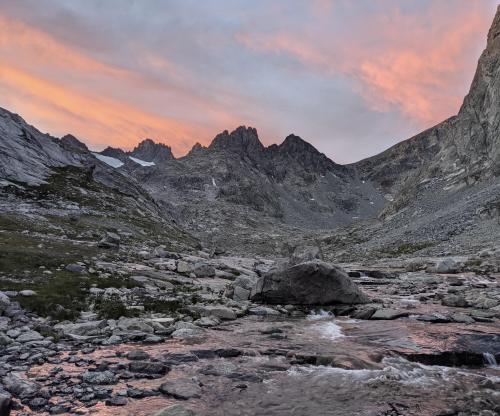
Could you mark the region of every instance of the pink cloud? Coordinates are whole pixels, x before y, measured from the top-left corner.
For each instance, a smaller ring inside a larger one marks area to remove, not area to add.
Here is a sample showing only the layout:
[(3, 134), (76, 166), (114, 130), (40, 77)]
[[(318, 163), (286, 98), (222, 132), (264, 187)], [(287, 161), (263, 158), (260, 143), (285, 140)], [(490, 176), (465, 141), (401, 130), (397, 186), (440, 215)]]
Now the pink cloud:
[(404, 15), (397, 9), (381, 15), (365, 16), (353, 24), (351, 33), (337, 33), (332, 29), (307, 27), (303, 30), (285, 31), (264, 34), (248, 32), (237, 33), (236, 40), (254, 51), (289, 56), (307, 70), (312, 70), (326, 77), (346, 76), (354, 83), (354, 87), (373, 111), (399, 111), (422, 127), (432, 125), (456, 113), (464, 95), (463, 86), (472, 79), (476, 62), (470, 58), (479, 54), (475, 49), (479, 39), (486, 39), (486, 34), (491, 21), (491, 12), (487, 6), (472, 8), (466, 3), (457, 4), (452, 10), (438, 2), (419, 14)]

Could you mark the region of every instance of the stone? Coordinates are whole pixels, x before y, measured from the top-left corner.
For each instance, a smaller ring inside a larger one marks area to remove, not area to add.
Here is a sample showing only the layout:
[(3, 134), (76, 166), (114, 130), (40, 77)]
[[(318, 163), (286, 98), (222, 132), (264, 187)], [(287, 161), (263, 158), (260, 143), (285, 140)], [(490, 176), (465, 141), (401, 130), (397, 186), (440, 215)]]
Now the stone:
[(133, 373), (155, 374), (159, 374), (163, 375), (170, 371), (170, 368), (164, 364), (160, 362), (144, 361), (133, 361), (129, 363), (129, 371)]
[(464, 296), (451, 294), (444, 297), (441, 302), (443, 306), (456, 307), (460, 307), (464, 308), (469, 306), (467, 300), (463, 297)]
[(216, 306), (210, 305), (204, 306), (200, 306), (194, 305), (196, 306), (191, 307), (192, 310), (199, 313), (203, 317), (207, 317), (212, 316), (218, 318), (222, 320), (233, 320), (237, 318), (237, 316), (234, 310), (228, 307), (222, 306)]
[(3, 311), (4, 311), (10, 306), (11, 302), (8, 296), (2, 292), (0, 292), (0, 316)]
[(196, 416), (195, 412), (189, 409), (187, 409), (183, 406), (178, 404), (174, 405), (173, 405), (166, 407), (158, 412), (153, 415), (155, 416)]
[(153, 333), (154, 329), (151, 325), (147, 324), (143, 319), (139, 318), (131, 318), (121, 317), (117, 323), (117, 327), (125, 331), (137, 331), (147, 333)]
[(127, 359), (134, 361), (139, 361), (148, 360), (150, 357), (151, 356), (147, 353), (145, 351), (136, 349), (129, 352), (126, 354)]
[(180, 259), (177, 263), (177, 272), (180, 273), (189, 273), (191, 272), (193, 268), (191, 264), (181, 260)]
[(27, 380), (19, 373), (12, 372), (5, 376), (2, 380), (3, 385), (6, 390), (10, 393), (20, 398), (27, 398), (34, 397), (38, 393), (39, 389), (39, 385), (33, 382)]
[(383, 308), (375, 311), (375, 313), (369, 318), (372, 320), (393, 320), (402, 317), (406, 317), (410, 314), (408, 312), (404, 311), (397, 310), (389, 308)]
[(23, 290), (19, 292), (19, 295), (25, 297), (29, 297), (36, 296), (37, 294), (35, 291), (31, 290)]
[(36, 331), (31, 330), (23, 333), (16, 338), (16, 341), (21, 343), (35, 341), (43, 340), (44, 339), (42, 335)]
[(432, 270), (434, 273), (443, 274), (453, 274), (458, 272), (461, 265), (460, 263), (451, 258), (446, 258), (446, 259), (439, 261)]
[(117, 380), (115, 374), (108, 370), (103, 371), (87, 371), (82, 373), (81, 377), (83, 382), (94, 385), (104, 385), (115, 384)]
[(69, 264), (64, 268), (68, 271), (75, 273), (82, 274), (86, 274), (87, 272), (87, 271), (86, 267), (79, 264)]
[(455, 322), (460, 323), (470, 324), (475, 322), (475, 320), (470, 316), (465, 314), (459, 313), (455, 313), (450, 316), (451, 320)]
[(338, 303), (355, 304), (368, 302), (368, 297), (363, 294), (343, 269), (337, 266), (317, 260), (275, 270), (259, 279), (252, 293), (251, 299), (258, 302), (276, 304), (328, 305)]
[(310, 261), (317, 260), (323, 260), (323, 256), (321, 250), (318, 246), (309, 246), (300, 246), (296, 247), (290, 258), (289, 263), (290, 265), (294, 265)]
[(106, 232), (106, 233), (98, 243), (97, 247), (101, 248), (110, 249), (115, 249), (119, 248), (120, 243), (121, 239), (120, 236), (115, 233), (111, 232)]
[(34, 410), (41, 410), (48, 404), (48, 400), (42, 397), (37, 397), (31, 400), (30, 400), (28, 404), (31, 409)]
[(192, 270), (195, 275), (200, 278), (203, 277), (211, 277), (215, 276), (216, 272), (214, 267), (205, 263), (195, 263), (193, 270)]
[(105, 405), (108, 406), (123, 406), (127, 405), (127, 398), (122, 396), (116, 395), (110, 398), (105, 400)]
[(250, 315), (265, 316), (278, 316), (282, 314), (278, 311), (274, 309), (267, 307), (262, 306), (258, 306), (249, 309), (248, 312)]
[(175, 380), (167, 381), (160, 386), (160, 391), (164, 394), (171, 396), (177, 399), (184, 400), (188, 400), (192, 398), (197, 398), (201, 397), (201, 389), (199, 384), (190, 379), (177, 379)]

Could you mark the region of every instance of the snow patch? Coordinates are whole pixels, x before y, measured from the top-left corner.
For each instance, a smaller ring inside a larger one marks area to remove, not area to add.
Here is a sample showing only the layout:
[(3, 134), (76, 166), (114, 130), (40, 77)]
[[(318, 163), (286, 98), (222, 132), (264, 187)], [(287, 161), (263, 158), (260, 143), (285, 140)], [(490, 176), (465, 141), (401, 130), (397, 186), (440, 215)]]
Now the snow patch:
[(217, 187), (217, 185), (214, 178), (212, 176), (212, 183), (214, 187)]
[(129, 159), (138, 164), (145, 167), (155, 166), (155, 164), (154, 162), (150, 162), (144, 161), (140, 159), (134, 158), (136, 157), (129, 156)]
[(114, 168), (118, 168), (124, 165), (124, 163), (118, 159), (116, 158), (111, 157), (102, 155), (98, 153), (92, 153), (97, 159), (101, 161)]

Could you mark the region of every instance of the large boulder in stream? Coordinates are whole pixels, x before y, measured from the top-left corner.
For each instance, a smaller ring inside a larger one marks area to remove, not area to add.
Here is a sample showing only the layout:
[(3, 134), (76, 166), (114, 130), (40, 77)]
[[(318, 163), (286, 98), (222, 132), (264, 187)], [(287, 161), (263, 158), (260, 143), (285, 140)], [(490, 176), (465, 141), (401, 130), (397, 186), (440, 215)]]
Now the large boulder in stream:
[(344, 270), (337, 266), (318, 260), (314, 260), (291, 266), (287, 266), (271, 271), (259, 279), (252, 292), (251, 300), (259, 302), (273, 304), (327, 305), (340, 303), (347, 304), (356, 304), (368, 302), (368, 297), (362, 293)]

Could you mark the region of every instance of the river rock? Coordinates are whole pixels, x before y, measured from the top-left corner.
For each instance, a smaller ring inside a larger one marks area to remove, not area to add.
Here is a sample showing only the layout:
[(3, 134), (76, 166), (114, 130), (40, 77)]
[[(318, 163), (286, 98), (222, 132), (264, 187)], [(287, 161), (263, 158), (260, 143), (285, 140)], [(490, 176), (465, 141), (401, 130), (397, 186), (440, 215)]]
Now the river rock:
[(353, 304), (368, 302), (368, 297), (361, 292), (344, 270), (337, 266), (316, 260), (274, 270), (259, 279), (250, 298), (254, 301), (273, 304), (289, 304), (322, 305), (341, 303)]

